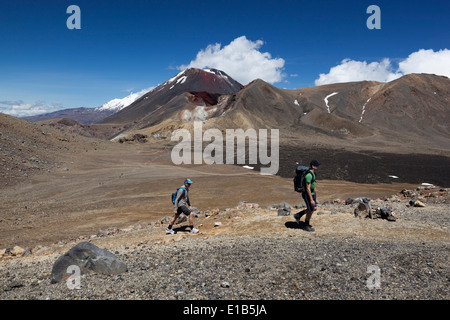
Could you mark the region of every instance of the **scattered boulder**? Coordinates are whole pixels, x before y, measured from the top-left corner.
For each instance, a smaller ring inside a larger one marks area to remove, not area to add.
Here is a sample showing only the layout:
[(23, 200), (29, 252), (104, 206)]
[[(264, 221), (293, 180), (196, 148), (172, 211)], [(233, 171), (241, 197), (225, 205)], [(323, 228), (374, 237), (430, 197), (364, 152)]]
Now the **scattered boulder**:
[(238, 210), (233, 210), (228, 213), (228, 218), (231, 219), (235, 218), (240, 217), (242, 216), (242, 212)]
[(371, 218), (371, 211), (370, 204), (365, 202), (359, 202), (357, 206), (354, 211), (355, 218), (356, 217), (363, 217), (370, 216)]
[(289, 216), (290, 214), (290, 210), (285, 208), (280, 208), (279, 210), (278, 208), (277, 215), (280, 216)]
[(173, 217), (167, 216), (163, 218), (160, 220), (161, 225), (162, 224), (166, 224), (169, 223), (172, 218)]
[(208, 217), (218, 215), (220, 212), (219, 208), (214, 208), (216, 209), (207, 210), (205, 213), (205, 217)]
[(123, 137), (119, 139), (119, 143), (132, 142), (146, 143), (147, 141), (147, 136), (139, 133), (138, 133), (136, 134), (135, 134), (130, 138)]
[(99, 232), (97, 234), (98, 237), (103, 237), (119, 233), (120, 230), (117, 228), (113, 227), (103, 230), (99, 230)]
[(294, 209), (300, 209), (306, 206), (304, 201), (299, 203), (295, 205), (294, 204)]
[(378, 218), (385, 219), (389, 221), (396, 221), (397, 218), (395, 214), (390, 207), (383, 207), (381, 208), (377, 208), (373, 216), (373, 218)]
[(415, 193), (411, 190), (403, 189), (401, 192), (401, 194), (405, 197), (411, 197), (417, 194)]
[(355, 200), (352, 198), (347, 198), (345, 201), (345, 205), (349, 205), (354, 203)]
[(22, 255), (23, 257), (32, 255), (32, 250), (33, 249), (29, 248), (25, 250)]
[(187, 221), (188, 221), (188, 220), (187, 216), (183, 213), (181, 213), (178, 218), (175, 222), (176, 225), (183, 223)]
[[(345, 201), (345, 205), (349, 205), (362, 202), (364, 203), (368, 203), (372, 200), (370, 198), (366, 197), (360, 197), (355, 199), (351, 198), (347, 198)], [(338, 199), (337, 198), (334, 202), (339, 204), (340, 200)]]
[(72, 265), (80, 267), (81, 274), (90, 270), (98, 273), (110, 275), (120, 274), (127, 271), (127, 267), (125, 263), (118, 259), (115, 255), (108, 251), (100, 248), (89, 242), (81, 242), (72, 248), (55, 262), (52, 269), (51, 278), (51, 283), (57, 283), (62, 281), (67, 275), (67, 268)]
[(422, 202), (418, 200), (412, 200), (409, 202), (410, 206), (417, 207), (425, 207), (425, 204)]
[(200, 212), (198, 208), (196, 207), (192, 207), (192, 210), (191, 210), (193, 213), (198, 215)]
[(19, 246), (14, 246), (13, 249), (11, 249), (10, 253), (14, 256), (21, 256), (25, 251), (25, 249), (24, 249)]
[(254, 208), (259, 208), (259, 204), (255, 203), (251, 203), (244, 200), (241, 201), (240, 200), (236, 208), (237, 209)]
[(33, 250), (33, 253), (37, 255), (45, 254), (49, 254), (50, 253), (50, 249), (47, 247), (38, 246), (38, 247)]
[(385, 201), (392, 202), (401, 202), (401, 200), (397, 195), (393, 195), (389, 197), (384, 199)]
[(272, 208), (288, 210), (293, 208), (292, 207), (289, 203), (285, 202), (283, 202), (276, 204), (272, 204), (271, 206)]

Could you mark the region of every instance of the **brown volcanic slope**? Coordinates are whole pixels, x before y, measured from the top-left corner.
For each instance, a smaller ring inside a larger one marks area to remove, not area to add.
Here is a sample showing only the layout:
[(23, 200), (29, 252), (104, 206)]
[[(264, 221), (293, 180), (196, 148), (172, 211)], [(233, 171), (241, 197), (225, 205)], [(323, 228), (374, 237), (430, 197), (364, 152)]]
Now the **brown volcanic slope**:
[(213, 96), (218, 101), (216, 105), (204, 102), (202, 106), (191, 102), (197, 97), (191, 92), (185, 92), (159, 108), (165, 112), (150, 114), (151, 121), (136, 119), (137, 125), (124, 134), (142, 133), (165, 144), (175, 129), (181, 128), (192, 129), (193, 120), (202, 120), (204, 130), (216, 127), (224, 133), (226, 129), (271, 128), (280, 130), (280, 175), (290, 177), (297, 162), (307, 164), (313, 157), (324, 160), (323, 179), (341, 179), (364, 183), (388, 182), (393, 180), (388, 175), (399, 176), (402, 182), (416, 183), (427, 182), (449, 186), (450, 143), (449, 120), (450, 110), (450, 78), (425, 74), (412, 74), (388, 83), (368, 81), (336, 84), (293, 90), (279, 89), (261, 80), (255, 80), (233, 95)]
[[(371, 132), (371, 134), (380, 140), (397, 142), (429, 148), (448, 149), (450, 133), (449, 125), (450, 121), (450, 79), (446, 77), (424, 74), (410, 74), (388, 83), (366, 82), (360, 82), (337, 84), (301, 89), (295, 91), (300, 102), (309, 104), (329, 115), (333, 115), (350, 121), (354, 124), (358, 123)], [(306, 116), (301, 122), (313, 126), (317, 124), (317, 116), (310, 119)], [(333, 93), (338, 93), (328, 98), (329, 114), (324, 98)], [(349, 132), (353, 133), (351, 128), (342, 128)], [(371, 139), (361, 140), (370, 143)], [(380, 142), (374, 138), (373, 142)]]
[[(159, 115), (165, 113), (166, 109), (171, 110), (171, 106), (175, 105), (183, 104), (182, 99), (179, 95), (185, 95), (186, 92), (207, 92), (211, 94), (233, 94), (239, 91), (242, 85), (220, 70), (212, 69), (208, 71), (192, 68), (183, 71), (143, 96), (129, 106), (125, 108), (113, 115), (101, 121), (101, 123), (117, 123), (119, 124), (132, 123), (136, 121), (142, 121), (145, 116), (149, 123), (141, 123), (140, 126), (151, 125), (154, 121), (148, 118), (154, 115)], [(173, 115), (169, 111), (165, 117), (169, 117)], [(167, 104), (170, 104), (165, 108), (163, 107)]]
[(24, 181), (34, 175), (45, 175), (51, 172), (64, 170), (66, 163), (71, 162), (76, 155), (103, 149), (106, 142), (101, 140), (85, 138), (77, 134), (63, 133), (55, 128), (30, 122), (0, 113), (0, 187), (15, 185), (17, 182)]
[(255, 80), (233, 95), (213, 96), (217, 104), (203, 102), (199, 104), (191, 101), (196, 98), (194, 92), (184, 92), (142, 119), (137, 117), (133, 120), (139, 123), (131, 129), (133, 133), (139, 131), (151, 135), (156, 132), (166, 132), (165, 137), (169, 136), (171, 130), (181, 127), (190, 127), (193, 120), (208, 120), (203, 126), (222, 129), (231, 128), (279, 128), (283, 142), (289, 143), (294, 140), (331, 147), (337, 146), (360, 149), (382, 150), (396, 152), (414, 149), (439, 153), (448, 149), (450, 133), (450, 78), (424, 74), (412, 74), (388, 83), (368, 82), (369, 81), (336, 84), (295, 90), (279, 89), (261, 80)]
[(72, 135), (75, 134), (90, 138), (95, 138), (99, 139), (108, 140), (119, 132), (125, 129), (126, 127), (120, 125), (98, 124), (82, 124), (77, 121), (70, 118), (57, 118), (41, 121), (37, 121), (36, 124), (46, 127), (46, 126), (57, 129), (63, 133)]

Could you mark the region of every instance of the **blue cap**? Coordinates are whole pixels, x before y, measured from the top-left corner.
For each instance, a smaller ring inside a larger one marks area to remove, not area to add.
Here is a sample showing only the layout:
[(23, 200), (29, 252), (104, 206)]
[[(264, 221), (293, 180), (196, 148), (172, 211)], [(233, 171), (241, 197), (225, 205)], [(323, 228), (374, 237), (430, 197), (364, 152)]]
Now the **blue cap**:
[(187, 183), (192, 184), (193, 183), (192, 180), (190, 180), (189, 178), (185, 180), (184, 183)]

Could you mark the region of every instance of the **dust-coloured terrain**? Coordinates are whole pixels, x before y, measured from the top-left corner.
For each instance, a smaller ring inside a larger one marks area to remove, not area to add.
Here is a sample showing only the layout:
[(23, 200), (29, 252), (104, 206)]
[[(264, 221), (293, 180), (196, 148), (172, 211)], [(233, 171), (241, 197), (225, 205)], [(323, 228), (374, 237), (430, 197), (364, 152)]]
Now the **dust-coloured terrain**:
[[(265, 176), (237, 165), (174, 165), (170, 158), (171, 145), (159, 143), (116, 143), (84, 137), (1, 115), (1, 134), (0, 271), (0, 299), (64, 299), (202, 299), (206, 300), (239, 299), (443, 299), (449, 299), (449, 190), (439, 185), (433, 187), (393, 180), (388, 183), (363, 183), (322, 178), (319, 173), (317, 184), (319, 209), (310, 222), (316, 230), (310, 233), (303, 229), (304, 222), (297, 223), (292, 215), (304, 207), (300, 195), (293, 191), (292, 176)], [(105, 275), (91, 272), (81, 275), (81, 289), (70, 289), (65, 282), (51, 284), (52, 266), (58, 258), (78, 243), (88, 241), (113, 253), (127, 265), (127, 272), (117, 275)], [(191, 235), (186, 221), (176, 225), (177, 235), (165, 235), (165, 229), (172, 213), (171, 194), (188, 177), (194, 181), (190, 191), (192, 205), (197, 208), (195, 226), (200, 230), (200, 234)], [(371, 209), (390, 208), (396, 220), (366, 218), (366, 214), (355, 215), (354, 210), (364, 198), (370, 198)], [(380, 281), (375, 288), (371, 284), (373, 268), (379, 271)], [(290, 209), (290, 215), (277, 215), (280, 206)], [(282, 166), (296, 167), (281, 159)], [(328, 171), (325, 161), (319, 170)], [(362, 166), (358, 174), (365, 174)]]
[[(165, 224), (158, 219), (148, 220), (149, 224), (137, 224), (124, 228), (110, 228), (70, 241), (62, 241), (46, 247), (39, 253), (31, 253), (22, 257), (9, 257), (2, 262), (0, 272), (0, 291), (3, 299), (166, 299), (205, 299), (209, 300), (256, 299), (260, 300), (325, 299), (449, 299), (449, 230), (448, 191), (434, 192), (434, 200), (423, 207), (410, 207), (406, 198), (398, 195), (387, 200), (373, 200), (372, 205), (389, 205), (396, 213), (397, 221), (391, 221), (354, 216), (354, 206), (337, 201), (321, 205), (318, 214), (312, 219), (316, 232), (307, 232), (290, 216), (278, 216), (277, 211), (262, 207), (254, 203), (242, 203), (232, 208), (207, 210), (197, 213), (196, 224), (201, 233), (194, 235), (190, 234), (185, 222), (175, 226), (176, 235), (164, 235)], [(50, 283), (51, 266), (59, 256), (80, 241), (89, 241), (102, 248), (106, 248), (127, 264), (128, 271), (119, 275), (103, 275), (91, 272), (82, 276), (80, 289), (70, 289), (65, 281), (55, 284)], [(374, 270), (379, 270), (380, 284), (375, 288), (371, 278)]]
[[(278, 216), (277, 210), (269, 207), (282, 202), (303, 207), (299, 195), (293, 192), (291, 179), (277, 176), (262, 176), (257, 172), (233, 165), (209, 165), (173, 166), (167, 150), (134, 144), (112, 144), (107, 147), (74, 155), (73, 160), (60, 163), (60, 168), (31, 176), (25, 181), (2, 189), (0, 232), (0, 249), (4, 248), (0, 265), (0, 298), (6, 299), (283, 299), (449, 299), (449, 210), (447, 189), (417, 190), (418, 185), (396, 183), (384, 184), (364, 184), (320, 179), (317, 185), (320, 207), (312, 222), (315, 232), (307, 232), (293, 219), (294, 207), (289, 216)], [(65, 282), (50, 284), (51, 269), (57, 258), (81, 241), (89, 241), (113, 253), (127, 264), (128, 271), (122, 275), (108, 276), (91, 272), (81, 276), (81, 289), (69, 289)], [(186, 222), (176, 225), (177, 235), (165, 235), (165, 229), (172, 209), (169, 196), (189, 176), (194, 182), (191, 188), (192, 205), (198, 208), (196, 224), (201, 233), (191, 236)], [(372, 208), (390, 205), (398, 220), (372, 219), (354, 216), (355, 203), (344, 204), (349, 197), (371, 197)], [(369, 266), (379, 266), (382, 282), (378, 288), (369, 289)], [(398, 193), (404, 189), (413, 191), (411, 196), (421, 200), (426, 207), (410, 207), (410, 198)], [(20, 246), (24, 251), (14, 255)]]

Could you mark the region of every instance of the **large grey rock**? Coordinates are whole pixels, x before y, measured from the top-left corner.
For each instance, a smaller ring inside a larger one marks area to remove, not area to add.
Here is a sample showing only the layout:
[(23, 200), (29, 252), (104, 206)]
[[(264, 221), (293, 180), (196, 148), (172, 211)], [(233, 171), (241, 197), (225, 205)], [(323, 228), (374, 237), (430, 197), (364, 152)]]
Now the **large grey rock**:
[(52, 269), (51, 279), (51, 283), (57, 283), (62, 281), (67, 277), (71, 275), (67, 273), (67, 268), (72, 265), (75, 265), (79, 267), (82, 274), (90, 270), (99, 273), (109, 275), (121, 274), (127, 271), (127, 267), (125, 263), (117, 258), (115, 255), (108, 251), (100, 248), (89, 242), (81, 242), (72, 248), (55, 262)]
[(355, 217), (364, 217), (368, 216), (372, 218), (371, 213), (371, 208), (369, 203), (361, 202), (359, 202), (357, 206), (354, 210), (354, 213)]

